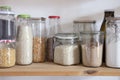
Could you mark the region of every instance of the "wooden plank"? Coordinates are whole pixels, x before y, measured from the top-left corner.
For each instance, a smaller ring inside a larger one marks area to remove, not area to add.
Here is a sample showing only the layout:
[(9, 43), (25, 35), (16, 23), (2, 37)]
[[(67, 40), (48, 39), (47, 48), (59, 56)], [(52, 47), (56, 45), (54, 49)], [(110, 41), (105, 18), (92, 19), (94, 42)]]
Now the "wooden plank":
[(81, 65), (67, 66), (63, 66), (52, 63), (51, 63), (45, 62), (47, 63), (34, 63), (30, 65), (26, 66), (21, 66), (17, 65), (11, 68), (0, 69), (0, 76), (120, 76), (120, 69), (118, 69), (108, 68), (104, 66), (97, 68), (93, 68), (85, 67)]

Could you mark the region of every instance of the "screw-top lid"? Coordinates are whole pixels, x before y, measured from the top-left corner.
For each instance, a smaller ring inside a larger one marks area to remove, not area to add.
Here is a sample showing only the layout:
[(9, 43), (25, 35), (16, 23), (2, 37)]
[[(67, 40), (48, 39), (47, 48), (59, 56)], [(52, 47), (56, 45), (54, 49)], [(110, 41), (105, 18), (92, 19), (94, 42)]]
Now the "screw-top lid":
[(107, 10), (103, 11), (106, 13), (109, 12), (107, 13), (112, 12), (114, 13), (114, 10), (112, 9)]
[(30, 15), (28, 14), (20, 14), (16, 17), (18, 18), (22, 18), (27, 19), (25, 18), (30, 18)]
[(11, 11), (11, 7), (9, 6), (0, 6), (0, 10), (3, 11)]
[(96, 20), (77, 20), (79, 21), (75, 20), (74, 23), (96, 23)]
[(49, 18), (58, 18), (59, 20), (60, 16), (49, 16)]
[(38, 18), (32, 17), (31, 20), (40, 21), (45, 21), (47, 19), (43, 17)]
[(0, 6), (0, 14), (9, 14), (14, 15), (15, 14), (12, 10), (11, 12), (11, 7), (9, 6)]

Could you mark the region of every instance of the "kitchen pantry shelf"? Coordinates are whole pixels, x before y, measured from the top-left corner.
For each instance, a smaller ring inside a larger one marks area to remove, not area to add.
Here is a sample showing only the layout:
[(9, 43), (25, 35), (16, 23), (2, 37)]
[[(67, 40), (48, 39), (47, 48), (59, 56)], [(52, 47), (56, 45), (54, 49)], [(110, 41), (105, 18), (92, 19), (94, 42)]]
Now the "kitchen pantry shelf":
[(21, 66), (17, 65), (13, 67), (10, 68), (0, 69), (0, 76), (120, 76), (120, 69), (116, 69), (110, 68), (104, 66), (97, 68), (93, 68), (85, 67), (80, 65), (68, 66), (63, 66), (52, 63), (46, 62), (44, 63), (34, 63), (30, 65), (26, 66)]

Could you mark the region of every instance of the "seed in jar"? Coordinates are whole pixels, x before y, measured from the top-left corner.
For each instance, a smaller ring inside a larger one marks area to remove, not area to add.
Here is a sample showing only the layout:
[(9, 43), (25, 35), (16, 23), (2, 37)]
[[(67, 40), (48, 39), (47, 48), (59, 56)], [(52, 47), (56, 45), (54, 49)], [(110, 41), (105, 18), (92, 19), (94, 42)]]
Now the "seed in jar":
[(15, 55), (16, 57), (15, 53), (16, 55), (15, 50), (16, 49), (11, 48), (4, 48), (0, 49), (0, 67), (10, 67), (15, 65), (15, 60), (16, 62)]
[(45, 40), (47, 39), (43, 38), (35, 37), (33, 40), (33, 62), (41, 62), (45, 61)]

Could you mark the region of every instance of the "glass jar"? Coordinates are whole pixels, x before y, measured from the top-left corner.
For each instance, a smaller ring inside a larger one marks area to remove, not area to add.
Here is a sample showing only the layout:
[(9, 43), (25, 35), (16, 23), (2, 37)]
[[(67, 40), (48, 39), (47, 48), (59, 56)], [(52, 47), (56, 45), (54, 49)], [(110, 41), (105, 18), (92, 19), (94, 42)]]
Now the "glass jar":
[(106, 27), (106, 64), (108, 67), (119, 68), (120, 68), (120, 17), (111, 18), (113, 17), (109, 18), (107, 18)]
[(14, 42), (11, 40), (0, 40), (0, 68), (5, 68), (14, 66), (16, 61), (16, 54)]
[(54, 54), (54, 50), (53, 46), (54, 44), (54, 40), (53, 36), (56, 34), (61, 32), (60, 20), (60, 16), (49, 16), (49, 26), (48, 31), (47, 35), (48, 33), (47, 46), (47, 61), (49, 61), (53, 62)]
[(15, 21), (14, 13), (15, 12), (11, 11), (11, 7), (7, 6), (0, 6), (0, 40), (11, 40), (15, 39), (16, 35)]
[(95, 26), (96, 21), (94, 20), (83, 20), (79, 21), (74, 21), (74, 27), (73, 28), (75, 33), (78, 34), (78, 35), (80, 39), (80, 32), (85, 31), (83, 32), (87, 31), (91, 32), (96, 31), (96, 24)]
[(104, 33), (102, 32), (80, 32), (81, 36), (81, 41), (82, 39), (81, 43), (82, 57), (82, 62), (84, 66), (93, 67), (97, 67), (101, 66), (102, 62), (102, 58), (103, 48), (104, 37)]
[(55, 39), (54, 54), (54, 63), (60, 64), (63, 65), (68, 65), (79, 64), (80, 62), (80, 54), (78, 42), (78, 38), (76, 34), (70, 33), (60, 33), (55, 35)]
[(33, 41), (33, 37), (32, 28), (30, 22), (30, 16), (26, 14), (20, 14), (19, 16), (18, 14), (17, 21), (17, 26), (18, 24), (17, 28), (17, 32), (16, 45), (16, 53), (17, 51), (16, 56), (16, 60), (17, 64), (23, 65), (27, 65), (32, 63), (32, 55)]
[(34, 35), (33, 40), (33, 62), (44, 62), (45, 61), (46, 51), (46, 46), (45, 48), (46, 44), (46, 30), (45, 21), (46, 19), (42, 17), (40, 18), (32, 18), (32, 22), (33, 34)]

